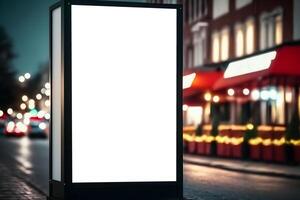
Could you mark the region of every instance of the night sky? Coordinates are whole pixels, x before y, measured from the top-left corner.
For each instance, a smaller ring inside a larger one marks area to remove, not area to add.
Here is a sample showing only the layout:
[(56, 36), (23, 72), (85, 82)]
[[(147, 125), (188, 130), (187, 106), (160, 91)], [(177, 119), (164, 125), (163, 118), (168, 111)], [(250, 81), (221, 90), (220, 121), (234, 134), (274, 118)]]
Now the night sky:
[[(29, 72), (33, 74), (37, 72), (39, 68), (39, 65), (48, 61), (49, 44), (48, 34), (49, 30), (48, 25), (49, 6), (58, 1), (56, 0), (0, 0), (0, 26), (3, 26), (13, 41), (14, 46), (14, 50), (17, 56), (13, 63), (17, 71), (17, 75), (27, 72)], [(142, 2), (145, 0), (132, 0), (135, 1)]]

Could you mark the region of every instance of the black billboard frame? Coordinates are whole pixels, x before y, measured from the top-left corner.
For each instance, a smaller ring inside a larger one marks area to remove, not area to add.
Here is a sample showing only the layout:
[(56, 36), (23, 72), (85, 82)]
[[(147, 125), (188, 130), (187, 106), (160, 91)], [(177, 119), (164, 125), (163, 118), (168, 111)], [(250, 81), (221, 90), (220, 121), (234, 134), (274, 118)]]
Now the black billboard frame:
[[(52, 11), (60, 7), (61, 9), (61, 56), (62, 94), (62, 117), (61, 140), (61, 181), (52, 180), (52, 120), (50, 120), (50, 132), (49, 173), (49, 195), (48, 199), (52, 200), (71, 199), (88, 199), (123, 200), (128, 199), (132, 200), (136, 199), (141, 200), (179, 200), (183, 199), (183, 168), (182, 125), (183, 121), (182, 116), (182, 90), (183, 44), (183, 9), (181, 5), (175, 4), (159, 4), (147, 3), (125, 2), (104, 1), (90, 0), (62, 0), (49, 8), (50, 60), (50, 81), (52, 86)], [(71, 68), (72, 70), (71, 33), (71, 5), (111, 6), (124, 7), (157, 8), (176, 9), (177, 13), (177, 71), (176, 75), (177, 81), (176, 117), (177, 121), (176, 126), (177, 133), (176, 135), (177, 143), (176, 182), (129, 182), (107, 183), (73, 183), (72, 179), (72, 91)], [(51, 89), (51, 102), (53, 97)], [(52, 105), (51, 107), (51, 117), (52, 115)]]

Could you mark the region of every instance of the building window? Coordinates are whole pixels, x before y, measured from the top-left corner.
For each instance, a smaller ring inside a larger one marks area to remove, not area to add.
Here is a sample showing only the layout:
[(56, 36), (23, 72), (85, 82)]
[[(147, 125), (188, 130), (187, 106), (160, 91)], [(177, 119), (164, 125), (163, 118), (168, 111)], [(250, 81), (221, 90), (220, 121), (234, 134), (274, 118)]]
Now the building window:
[(220, 58), (219, 56), (220, 54), (220, 46), (219, 33), (214, 33), (212, 36), (212, 61), (215, 62), (219, 62)]
[(282, 15), (277, 15), (275, 18), (275, 44), (277, 45), (282, 43), (283, 36), (282, 34), (283, 30), (281, 29), (283, 29), (282, 24)]
[(200, 0), (192, 0), (192, 4), (193, 12), (194, 13), (193, 16), (193, 20), (197, 19), (198, 15), (198, 14), (197, 10), (198, 12), (197, 6), (197, 2)]
[(245, 23), (238, 23), (235, 27), (235, 56), (238, 57), (242, 56), (245, 54), (250, 54), (254, 52), (254, 43), (255, 23), (253, 18), (249, 18)]
[(237, 26), (236, 24), (235, 31), (235, 53), (236, 57), (239, 57), (244, 55), (244, 34), (243, 25), (239, 24)]
[(246, 41), (245, 39), (246, 45), (246, 54), (250, 54), (254, 52), (254, 27), (255, 27), (254, 23), (254, 19), (248, 19), (250, 20), (246, 21)]
[(189, 1), (188, 7), (189, 5), (188, 9), (189, 13), (189, 22), (193, 22), (192, 21), (194, 15), (193, 8), (193, 1)]
[(253, 0), (236, 0), (235, 3), (235, 8), (238, 9), (239, 9), (253, 2), (251, 1)]
[(214, 0), (212, 1), (213, 7), (213, 11), (212, 16), (213, 14), (213, 19), (215, 19), (229, 12), (229, 0)]
[(164, 3), (169, 4), (176, 4), (177, 3), (176, 0), (165, 0)]
[(207, 0), (202, 0), (201, 12), (203, 16), (206, 16), (208, 11), (207, 4), (208, 6)]
[(200, 27), (199, 30), (195, 31), (193, 36), (194, 50), (194, 66), (201, 66), (203, 63), (206, 56), (205, 52), (206, 50), (206, 28), (204, 27)]
[(227, 28), (223, 28), (220, 32), (214, 32), (212, 35), (212, 61), (215, 62), (224, 61), (228, 59), (229, 57), (229, 28), (225, 27)]
[(192, 48), (188, 48), (187, 55), (188, 53), (187, 58), (188, 56), (188, 61), (187, 59), (188, 63), (187, 61), (188, 68), (192, 68), (193, 66), (193, 53)]
[(185, 1), (184, 9), (186, 10), (184, 10), (185, 14), (185, 21), (187, 22), (189, 19), (189, 1)]
[(227, 60), (229, 56), (229, 30), (230, 29), (226, 28), (221, 31), (221, 61)]
[(272, 11), (274, 12), (268, 13), (263, 13), (260, 18), (260, 49), (263, 49), (272, 47), (275, 45), (281, 44), (283, 40), (283, 29), (282, 10), (283, 9), (279, 8)]

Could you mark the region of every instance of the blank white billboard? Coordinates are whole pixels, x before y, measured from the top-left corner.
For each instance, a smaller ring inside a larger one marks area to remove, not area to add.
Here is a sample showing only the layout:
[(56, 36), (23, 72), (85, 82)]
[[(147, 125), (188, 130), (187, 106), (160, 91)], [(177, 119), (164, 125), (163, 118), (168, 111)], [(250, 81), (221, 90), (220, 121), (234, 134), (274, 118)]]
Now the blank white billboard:
[(176, 100), (177, 92), (176, 85), (177, 13), (176, 9), (128, 7), (72, 5), (71, 9), (72, 31), (72, 177), (74, 183), (89, 182), (157, 182), (176, 181)]

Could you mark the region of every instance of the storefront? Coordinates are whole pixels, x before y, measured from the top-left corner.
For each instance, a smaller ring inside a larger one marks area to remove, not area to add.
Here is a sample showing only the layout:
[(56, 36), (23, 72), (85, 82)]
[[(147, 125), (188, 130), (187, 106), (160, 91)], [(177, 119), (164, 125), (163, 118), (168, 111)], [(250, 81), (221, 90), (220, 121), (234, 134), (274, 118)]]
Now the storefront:
[[(300, 66), (299, 61), (300, 49), (300, 45), (292, 44), (288, 45), (284, 45), (272, 50), (230, 62), (224, 72), (223, 76), (216, 81), (210, 93), (211, 99), (207, 98), (206, 104), (214, 104), (218, 111), (210, 114), (211, 120), (203, 121), (203, 127), (209, 126), (213, 120), (215, 114), (218, 116), (217, 135), (212, 137), (207, 141), (214, 140), (217, 144), (217, 156), (244, 158), (245, 150), (248, 157), (255, 160), (260, 160), (284, 162), (287, 160), (286, 150), (286, 146), (293, 146), (293, 158), (299, 162), (300, 133), (299, 132), (299, 102)], [(192, 141), (202, 141), (205, 137), (205, 127), (200, 136), (189, 136), (185, 135), (186, 139)], [(206, 135), (211, 135), (207, 130)], [(204, 101), (206, 96), (202, 94)], [(246, 142), (249, 146), (245, 147)], [(213, 101), (214, 98), (219, 101)], [(195, 147), (194, 154), (197, 148)]]
[(184, 118), (183, 116), (185, 126), (192, 126), (196, 127), (200, 124), (206, 123), (205, 124), (209, 123), (210, 113), (210, 100), (218, 98), (212, 96), (213, 85), (223, 76), (223, 72), (219, 71), (212, 70), (208, 71), (202, 70), (188, 74), (183, 77), (183, 89), (184, 103), (183, 108)]

